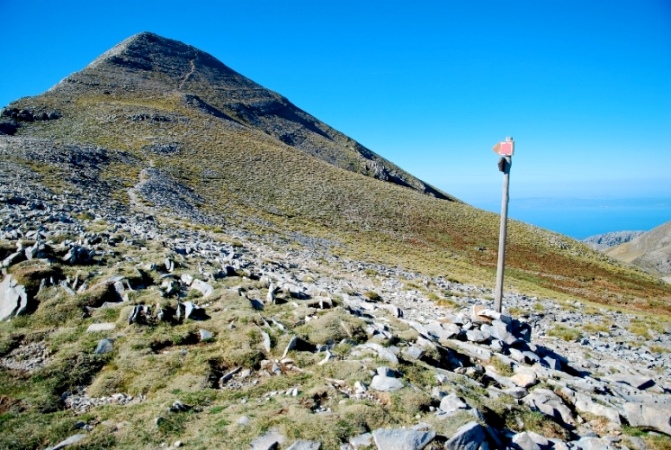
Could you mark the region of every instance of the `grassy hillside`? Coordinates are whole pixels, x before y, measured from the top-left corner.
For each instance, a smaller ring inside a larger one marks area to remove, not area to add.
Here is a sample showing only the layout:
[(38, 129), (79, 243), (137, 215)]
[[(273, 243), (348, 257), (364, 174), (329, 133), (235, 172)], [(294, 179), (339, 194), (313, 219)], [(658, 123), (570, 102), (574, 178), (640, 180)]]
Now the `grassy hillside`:
[[(183, 103), (181, 95), (174, 93), (163, 95), (103, 95), (83, 93), (67, 103), (56, 91), (37, 98), (21, 100), (16, 106), (38, 109), (58, 108), (63, 114), (59, 120), (25, 123), (18, 134), (48, 138), (55, 141), (84, 143), (131, 152), (140, 163), (106, 167), (102, 177), (119, 181), (128, 189), (137, 183), (139, 172), (146, 167), (158, 167), (195, 191), (203, 200), (198, 209), (219, 218), (219, 226), (242, 226), (259, 234), (299, 232), (315, 237), (328, 238), (343, 256), (351, 255), (481, 283), (494, 283), (498, 234), (498, 216), (455, 201), (440, 200), (407, 188), (341, 169), (295, 149), (262, 132), (227, 119), (218, 118)], [(507, 280), (511, 287), (528, 291), (545, 289), (602, 302), (668, 311), (671, 292), (668, 286), (641, 272), (625, 268), (571, 239), (512, 220), (509, 231)], [(175, 150), (165, 155), (152, 149), (170, 144)], [(127, 191), (120, 189), (114, 197), (129, 203)], [(133, 120), (136, 116), (162, 117), (164, 120)]]
[[(233, 71), (209, 55), (184, 44), (144, 33), (121, 43), (81, 71), (70, 76), (41, 96), (21, 99), (10, 106), (15, 113), (25, 109), (38, 118), (55, 111), (56, 120), (18, 120), (17, 135), (44, 138), (55, 145), (86, 144), (133, 155), (123, 161), (104, 166), (100, 175), (114, 186), (109, 198), (131, 205), (128, 189), (138, 184), (142, 169), (157, 168), (173, 182), (191, 188), (196, 209), (209, 216), (208, 225), (244, 227), (261, 235), (286, 236), (297, 231), (305, 235), (328, 239), (336, 252), (485, 284), (494, 284), (499, 216), (473, 208), (427, 185), (273, 93)], [(511, 287), (527, 290), (546, 290), (613, 304), (671, 312), (671, 287), (644, 273), (623, 266), (569, 238), (513, 221), (509, 228), (507, 280)], [(53, 165), (38, 165), (46, 184), (65, 190), (68, 183)], [(171, 205), (163, 205), (163, 213), (168, 213)], [(45, 153), (54, 146), (45, 144)], [(188, 222), (195, 217), (181, 217)]]

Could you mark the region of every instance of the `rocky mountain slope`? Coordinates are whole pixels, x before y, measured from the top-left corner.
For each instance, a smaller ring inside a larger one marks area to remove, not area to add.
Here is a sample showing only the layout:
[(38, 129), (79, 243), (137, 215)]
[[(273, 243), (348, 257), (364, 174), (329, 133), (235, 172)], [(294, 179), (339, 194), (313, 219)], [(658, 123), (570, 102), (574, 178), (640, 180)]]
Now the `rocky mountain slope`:
[(671, 222), (667, 222), (643, 234), (628, 242), (622, 244), (613, 248), (607, 252), (608, 255), (623, 261), (631, 263), (657, 274), (665, 276), (671, 276)]
[(491, 311), (498, 218), (432, 189), (204, 53), (180, 43), (144, 32), (127, 40), (41, 96), (17, 100), (2, 111), (0, 145), (0, 409), (0, 448), (190, 448), (273, 449), (668, 448), (671, 431), (671, 320), (671, 289), (651, 276), (622, 265), (574, 240), (511, 221), (504, 314)]
[[(145, 32), (124, 41), (79, 72), (69, 76), (41, 96), (20, 99), (3, 110), (1, 129), (12, 134), (0, 142), (14, 164), (33, 171), (42, 185), (57, 190), (68, 190), (71, 184), (95, 181), (105, 199), (127, 208), (140, 201), (160, 207), (162, 213), (205, 224), (242, 227), (257, 233), (275, 233), (288, 240), (295, 231), (332, 242), (344, 253), (436, 273), (447, 270), (460, 279), (493, 283), (498, 243), (498, 217), (456, 201), (425, 184), (290, 104), (286, 99), (241, 76), (211, 56), (190, 46)], [(614, 266), (611, 260), (570, 239), (513, 221), (509, 227), (507, 281), (517, 288), (546, 290), (644, 308), (670, 308), (671, 289), (646, 274)], [(58, 158), (82, 158), (93, 150), (96, 156), (84, 181)]]
[(616, 232), (610, 232), (588, 237), (582, 240), (585, 243), (596, 250), (600, 250), (602, 251), (630, 241), (646, 232), (644, 231), (618, 231)]
[[(139, 202), (131, 212), (101, 201), (96, 182), (59, 193), (38, 186), (34, 172), (3, 162), (3, 175), (15, 174), (16, 181), (0, 184), (1, 259), (5, 275), (0, 295), (0, 377), (0, 448), (117, 448), (385, 449), (623, 449), (668, 448), (671, 434), (671, 321), (666, 317), (647, 316), (572, 300), (557, 300), (507, 292), (503, 314), (490, 310), (492, 290), (488, 288), (377, 263), (341, 258), (329, 250), (329, 243), (296, 234), (297, 242), (279, 242), (271, 236), (188, 223), (159, 216), (160, 208)], [(104, 156), (88, 148), (89, 158), (76, 161), (82, 174), (93, 175)]]

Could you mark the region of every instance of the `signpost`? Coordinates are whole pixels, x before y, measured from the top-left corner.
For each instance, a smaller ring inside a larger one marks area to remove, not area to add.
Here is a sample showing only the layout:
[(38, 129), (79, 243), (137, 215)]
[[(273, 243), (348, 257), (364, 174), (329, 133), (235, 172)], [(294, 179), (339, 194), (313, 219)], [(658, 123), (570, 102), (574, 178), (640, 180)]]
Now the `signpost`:
[(512, 156), (514, 152), (514, 142), (512, 137), (508, 137), (503, 141), (498, 143), (493, 147), (493, 151), (501, 156), (498, 165), (500, 171), (504, 173), (502, 200), (500, 230), (497, 269), (497, 274), (495, 294), (495, 311), (502, 312), (503, 279), (504, 281), (505, 259), (506, 240), (507, 228), (507, 220), (509, 197), (509, 183), (510, 171), (512, 163)]

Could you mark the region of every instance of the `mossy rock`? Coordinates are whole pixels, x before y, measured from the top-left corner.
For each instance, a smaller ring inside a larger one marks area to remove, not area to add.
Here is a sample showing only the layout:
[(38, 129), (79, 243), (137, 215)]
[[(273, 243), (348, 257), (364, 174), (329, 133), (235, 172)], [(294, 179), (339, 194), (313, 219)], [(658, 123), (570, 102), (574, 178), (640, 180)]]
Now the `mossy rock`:
[(406, 420), (411, 420), (418, 413), (428, 411), (432, 401), (431, 396), (422, 390), (409, 387), (408, 388), (402, 389), (392, 394), (392, 408), (399, 414), (405, 417)]
[(358, 403), (347, 403), (338, 408), (338, 415), (353, 426), (351, 427), (367, 430), (380, 428), (388, 424), (389, 418), (389, 414), (384, 408), (379, 405), (372, 405), (356, 402)]
[(367, 338), (364, 328), (365, 322), (341, 311), (335, 310), (327, 313), (302, 325), (295, 330), (298, 335), (302, 336), (311, 343), (318, 344), (337, 343), (344, 339), (351, 339), (360, 342), (364, 342)]
[(119, 371), (103, 370), (94, 380), (91, 385), (87, 389), (87, 394), (93, 397), (109, 396), (122, 391), (123, 377)]
[(11, 351), (15, 348), (18, 347), (24, 338), (24, 334), (14, 333), (8, 334), (2, 333), (4, 334), (0, 334), (0, 356), (3, 356)]
[(60, 266), (53, 265), (43, 260), (31, 260), (24, 261), (15, 265), (10, 268), (9, 273), (12, 274), (19, 284), (24, 286), (28, 295), (32, 297), (36, 294), (42, 281), (52, 278), (55, 280), (61, 279), (63, 275)]
[(118, 302), (121, 300), (118, 293), (115, 289), (113, 284), (106, 281), (104, 281), (93, 286), (81, 294), (79, 296), (79, 302), (81, 306), (96, 307), (100, 307), (106, 302)]
[(336, 379), (346, 380), (348, 384), (352, 385), (357, 381), (362, 381), (369, 385), (371, 377), (368, 370), (360, 361), (346, 360), (333, 360), (328, 362), (319, 369), (325, 377)]
[[(51, 295), (40, 302), (36, 312), (31, 317), (31, 323), (44, 326), (62, 326), (74, 319), (81, 320), (82, 312), (82, 308), (77, 297), (69, 296), (62, 297), (58, 295), (54, 295), (50, 290)], [(39, 298), (43, 297), (41, 293)]]
[[(279, 420), (280, 429), (285, 435), (291, 439), (305, 439), (318, 441), (322, 444), (322, 448), (333, 449), (339, 448), (341, 444), (351, 437), (361, 434), (369, 430), (366, 426), (366, 422), (375, 423), (380, 422), (372, 418), (361, 417), (361, 421), (349, 420), (339, 414), (321, 415), (319, 420), (315, 420), (315, 415), (304, 409), (302, 411), (295, 408), (291, 411), (293, 414), (285, 419)], [(376, 412), (370, 411), (372, 417)]]
[(88, 385), (99, 371), (103, 368), (108, 359), (108, 357), (81, 353), (76, 355), (58, 360), (44, 369), (40, 374), (40, 379), (49, 380), (43, 387), (47, 389), (49, 394), (59, 396), (66, 391), (74, 389), (78, 387)]

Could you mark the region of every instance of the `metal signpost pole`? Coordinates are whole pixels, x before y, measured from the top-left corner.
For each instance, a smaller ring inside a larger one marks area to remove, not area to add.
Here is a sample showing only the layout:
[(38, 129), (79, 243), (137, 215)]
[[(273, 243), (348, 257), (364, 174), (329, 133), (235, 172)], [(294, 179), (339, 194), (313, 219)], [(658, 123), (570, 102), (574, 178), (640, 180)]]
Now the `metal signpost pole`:
[(510, 171), (512, 163), (512, 155), (514, 151), (514, 143), (512, 138), (506, 138), (506, 140), (497, 144), (494, 148), (495, 152), (502, 156), (498, 165), (500, 171), (504, 173), (501, 214), (497, 269), (497, 273), (495, 295), (495, 309), (498, 313), (502, 311), (503, 282), (504, 281), (507, 222), (509, 194)]

